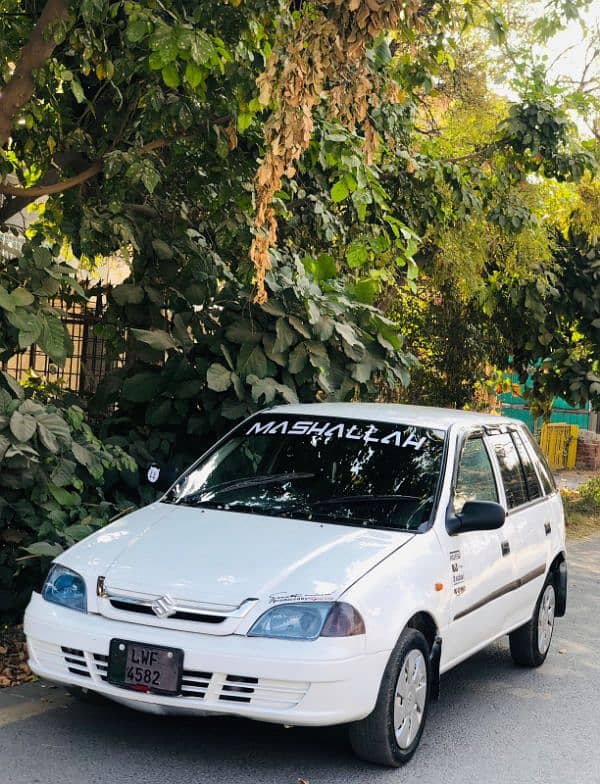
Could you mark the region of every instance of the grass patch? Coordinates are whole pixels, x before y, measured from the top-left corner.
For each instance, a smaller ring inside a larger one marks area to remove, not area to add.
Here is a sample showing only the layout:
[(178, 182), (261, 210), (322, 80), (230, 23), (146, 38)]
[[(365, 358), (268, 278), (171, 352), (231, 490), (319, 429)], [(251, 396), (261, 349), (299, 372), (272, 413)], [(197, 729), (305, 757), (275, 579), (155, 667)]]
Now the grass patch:
[(575, 490), (561, 489), (561, 494), (565, 511), (567, 534), (570, 538), (581, 538), (600, 533), (600, 477), (587, 481)]

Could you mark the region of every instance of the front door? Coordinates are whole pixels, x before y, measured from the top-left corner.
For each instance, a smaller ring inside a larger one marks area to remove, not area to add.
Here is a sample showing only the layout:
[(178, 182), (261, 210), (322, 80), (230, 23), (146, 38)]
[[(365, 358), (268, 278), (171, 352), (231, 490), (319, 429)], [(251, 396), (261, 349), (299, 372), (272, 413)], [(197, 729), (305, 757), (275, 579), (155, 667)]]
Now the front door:
[[(447, 669), (502, 633), (506, 627), (507, 603), (503, 588), (514, 579), (514, 554), (516, 546), (509, 531), (504, 527), (498, 530), (465, 532), (450, 537), (444, 528), (441, 532), (442, 544), (448, 555), (452, 595), (450, 617), (442, 648), (442, 669)], [(502, 502), (498, 479), (483, 434), (473, 433), (465, 442), (460, 455), (453, 492), (453, 504), (455, 513), (459, 514), (466, 502), (474, 500)]]

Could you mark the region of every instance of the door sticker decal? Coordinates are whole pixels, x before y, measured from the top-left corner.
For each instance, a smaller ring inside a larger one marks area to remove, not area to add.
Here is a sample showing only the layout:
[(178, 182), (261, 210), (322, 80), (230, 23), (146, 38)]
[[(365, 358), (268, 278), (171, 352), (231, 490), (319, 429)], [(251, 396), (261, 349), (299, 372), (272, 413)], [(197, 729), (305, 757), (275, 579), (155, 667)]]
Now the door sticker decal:
[(466, 589), (463, 564), (460, 550), (454, 550), (450, 552), (450, 558), (452, 573), (452, 582), (455, 596), (460, 596), (465, 593)]

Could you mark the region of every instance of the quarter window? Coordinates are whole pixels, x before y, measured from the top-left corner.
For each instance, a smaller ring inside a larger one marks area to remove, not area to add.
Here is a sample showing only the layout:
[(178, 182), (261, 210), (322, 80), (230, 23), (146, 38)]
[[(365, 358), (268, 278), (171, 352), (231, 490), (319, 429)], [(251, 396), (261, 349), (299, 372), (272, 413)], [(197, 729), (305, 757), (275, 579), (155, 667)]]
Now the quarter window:
[(512, 437), (520, 457), (525, 477), (529, 500), (531, 501), (539, 498), (543, 495), (533, 462), (529, 453), (526, 448), (520, 432), (513, 430)]
[(498, 460), (505, 490), (508, 509), (515, 508), (527, 502), (529, 498), (526, 479), (522, 464), (512, 439), (510, 433), (503, 433), (490, 436), (490, 440)]
[(481, 437), (468, 439), (461, 454), (454, 496), (454, 509), (457, 514), (461, 512), (466, 502), (476, 500), (498, 502), (498, 495), (492, 467), (488, 453)]
[(537, 442), (531, 433), (527, 430), (524, 431), (527, 440), (537, 460), (537, 464), (541, 480), (544, 495), (550, 495), (556, 491), (556, 486), (553, 475), (543, 454)]

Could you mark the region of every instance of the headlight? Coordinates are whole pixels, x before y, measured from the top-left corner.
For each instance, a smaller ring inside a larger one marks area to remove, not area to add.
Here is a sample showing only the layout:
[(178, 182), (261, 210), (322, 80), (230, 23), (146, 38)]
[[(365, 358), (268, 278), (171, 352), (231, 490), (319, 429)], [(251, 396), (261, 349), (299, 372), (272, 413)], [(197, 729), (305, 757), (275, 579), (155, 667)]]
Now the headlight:
[(316, 640), (319, 636), (330, 637), (339, 637), (352, 636), (365, 633), (364, 621), (356, 609), (347, 603), (323, 602), (304, 602), (302, 603), (283, 604), (269, 609), (255, 622), (247, 635), (252, 636), (296, 640)]
[(87, 613), (86, 589), (84, 580), (79, 574), (59, 564), (53, 564), (50, 569), (42, 590), (42, 597), (47, 601), (76, 610)]

